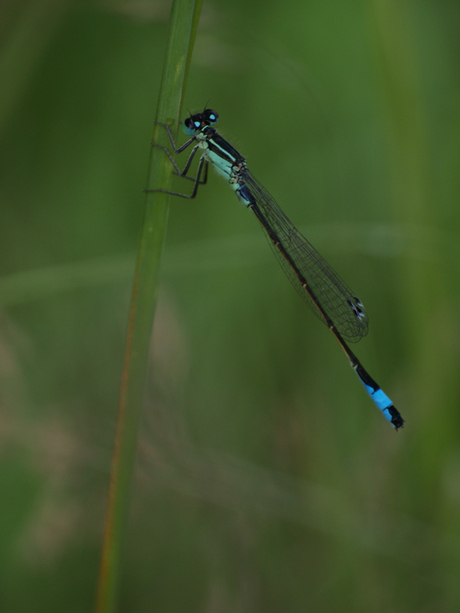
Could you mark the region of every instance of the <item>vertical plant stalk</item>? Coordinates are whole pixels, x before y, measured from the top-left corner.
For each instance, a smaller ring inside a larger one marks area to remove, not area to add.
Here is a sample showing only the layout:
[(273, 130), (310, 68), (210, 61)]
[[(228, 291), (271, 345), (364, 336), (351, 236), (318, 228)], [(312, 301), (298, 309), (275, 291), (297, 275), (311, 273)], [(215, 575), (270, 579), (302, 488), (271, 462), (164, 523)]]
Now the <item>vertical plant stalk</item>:
[[(118, 580), (120, 575), (122, 541), (127, 522), (133, 467), (136, 451), (137, 436), (144, 396), (151, 335), (159, 283), (159, 269), (167, 222), (169, 195), (162, 193), (146, 193), (144, 216), (138, 251), (129, 318), (125, 352), (121, 381), (114, 447), (112, 462), (96, 603), (95, 613), (112, 613), (116, 608)], [(169, 124), (173, 133), (177, 132), (183, 94), (201, 9), (202, 0), (174, 0), (171, 13), (169, 36), (156, 117), (159, 122)], [(171, 184), (172, 168), (163, 151), (152, 146), (148, 172), (147, 189), (154, 187), (168, 190)], [(168, 142), (165, 130), (155, 124), (153, 141), (167, 146)]]

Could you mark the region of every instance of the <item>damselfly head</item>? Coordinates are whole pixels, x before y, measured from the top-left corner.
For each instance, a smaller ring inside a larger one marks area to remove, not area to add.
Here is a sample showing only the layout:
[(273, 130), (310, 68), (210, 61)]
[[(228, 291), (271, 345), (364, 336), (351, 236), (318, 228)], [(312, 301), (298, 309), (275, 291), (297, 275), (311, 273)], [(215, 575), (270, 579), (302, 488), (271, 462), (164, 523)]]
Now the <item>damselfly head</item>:
[(218, 120), (218, 114), (214, 111), (210, 109), (205, 109), (202, 113), (198, 113), (194, 115), (192, 115), (184, 121), (183, 128), (184, 132), (188, 135), (192, 135), (196, 133), (205, 127), (215, 124)]

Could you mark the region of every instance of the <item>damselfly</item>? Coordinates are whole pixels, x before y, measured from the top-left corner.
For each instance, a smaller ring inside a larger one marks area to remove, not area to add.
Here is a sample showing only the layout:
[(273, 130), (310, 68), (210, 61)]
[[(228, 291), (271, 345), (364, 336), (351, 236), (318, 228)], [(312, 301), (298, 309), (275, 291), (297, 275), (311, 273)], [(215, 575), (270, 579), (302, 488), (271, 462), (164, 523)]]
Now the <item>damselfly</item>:
[[(179, 154), (194, 144), (184, 169), (180, 170), (168, 149), (152, 143), (165, 151), (179, 176), (194, 180), (194, 186), (190, 195), (173, 192), (165, 192), (187, 198), (195, 198), (200, 184), (206, 183), (209, 163), (228, 182), (241, 202), (255, 214), (266, 233), (280, 264), (296, 289), (311, 309), (330, 330), (347, 356), (349, 362), (375, 404), (396, 430), (403, 426), (404, 420), (389, 398), (367, 372), (343, 339), (353, 342), (359, 341), (368, 332), (368, 317), (362, 303), (356, 295), (284, 214), (268, 191), (258, 182), (247, 167), (245, 158), (225, 140), (221, 137), (213, 126), (219, 120), (216, 111), (207, 109), (200, 113), (190, 116), (183, 124), (184, 133), (192, 137), (177, 149), (168, 125), (161, 124), (167, 131), (174, 153)], [(197, 152), (201, 152), (196, 177), (188, 177), (187, 173)]]

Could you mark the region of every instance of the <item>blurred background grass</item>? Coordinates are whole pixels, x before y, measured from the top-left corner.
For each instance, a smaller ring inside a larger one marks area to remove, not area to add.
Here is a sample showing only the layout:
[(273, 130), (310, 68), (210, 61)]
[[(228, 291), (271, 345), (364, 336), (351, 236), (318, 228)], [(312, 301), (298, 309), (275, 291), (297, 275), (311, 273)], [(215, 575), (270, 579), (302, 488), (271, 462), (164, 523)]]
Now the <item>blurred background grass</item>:
[[(291, 218), (361, 297), (371, 316), (370, 334), (355, 351), (408, 421), (397, 435), (373, 406), (330, 335), (309, 312), (285, 279), (254, 218), (215, 175), (194, 202), (172, 201), (159, 304), (123, 572), (121, 611), (264, 611), (457, 611), (460, 594), (460, 484), (458, 272), (459, 268), (460, 120), (459, 5), (445, 0), (391, 0), (262, 3), (205, 2), (185, 103), (192, 112), (209, 105), (220, 113), (219, 129), (248, 159), (249, 165)], [(0, 233), (0, 421), (0, 611), (89, 611), (94, 599), (124, 337), (153, 122), (168, 26), (169, 2), (5, 1), (2, 5), (0, 60)]]

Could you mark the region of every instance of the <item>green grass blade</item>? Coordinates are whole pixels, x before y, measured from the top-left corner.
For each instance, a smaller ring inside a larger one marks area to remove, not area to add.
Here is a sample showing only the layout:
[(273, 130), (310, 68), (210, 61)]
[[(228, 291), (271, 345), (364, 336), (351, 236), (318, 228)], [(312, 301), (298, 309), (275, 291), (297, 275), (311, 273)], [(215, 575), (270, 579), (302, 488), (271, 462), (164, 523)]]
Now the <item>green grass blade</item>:
[[(168, 195), (161, 193), (146, 193), (146, 205), (138, 252), (129, 319), (124, 362), (121, 382), (114, 450), (111, 472), (96, 608), (97, 613), (113, 612), (116, 606), (117, 588), (120, 571), (122, 538), (126, 525), (130, 490), (136, 447), (138, 427), (143, 400), (149, 353), (149, 348), (159, 284), (158, 277), (168, 215)], [(172, 7), (170, 29), (156, 118), (160, 122), (169, 124), (175, 134), (178, 126), (184, 87), (189, 66), (201, 8), (202, 0), (175, 0)], [(154, 186), (167, 190), (171, 182), (172, 168), (164, 153), (153, 146), (149, 166), (147, 188)], [(157, 127), (154, 131), (154, 142), (168, 145), (166, 131)]]

